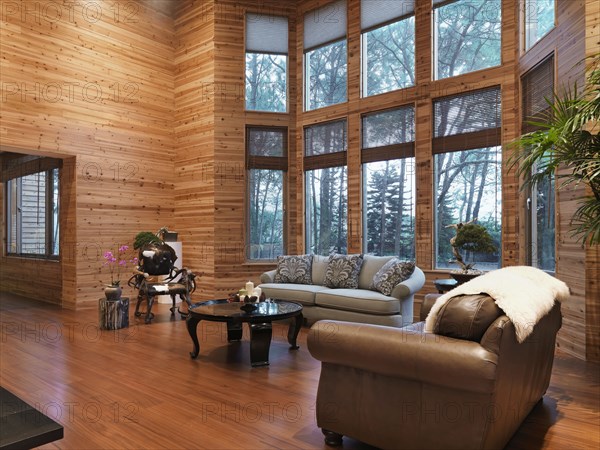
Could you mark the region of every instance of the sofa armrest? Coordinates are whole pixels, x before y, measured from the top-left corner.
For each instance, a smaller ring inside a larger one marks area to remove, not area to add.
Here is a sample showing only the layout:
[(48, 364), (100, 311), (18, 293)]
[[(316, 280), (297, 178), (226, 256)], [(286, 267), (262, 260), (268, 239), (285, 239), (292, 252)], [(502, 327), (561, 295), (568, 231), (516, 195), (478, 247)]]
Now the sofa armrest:
[(415, 267), (413, 274), (407, 279), (397, 284), (392, 291), (391, 296), (396, 298), (401, 299), (412, 296), (424, 286), (425, 282), (425, 276), (423, 272), (419, 267)]
[(261, 275), (260, 279), (261, 283), (265, 284), (274, 282), (274, 277), (277, 269), (273, 269), (273, 270), (265, 272)]
[(443, 294), (432, 293), (425, 295), (424, 299), (421, 305), (420, 314), (420, 320), (425, 321), (431, 309), (435, 303), (438, 297), (439, 297)]
[(461, 340), (423, 332), (417, 327), (397, 328), (337, 321), (322, 320), (314, 324), (308, 335), (308, 348), (312, 356), (326, 364), (345, 366), (383, 375), (413, 380), (428, 384), (481, 393), (492, 393), (494, 388), (498, 356), (486, 350), (477, 342)]

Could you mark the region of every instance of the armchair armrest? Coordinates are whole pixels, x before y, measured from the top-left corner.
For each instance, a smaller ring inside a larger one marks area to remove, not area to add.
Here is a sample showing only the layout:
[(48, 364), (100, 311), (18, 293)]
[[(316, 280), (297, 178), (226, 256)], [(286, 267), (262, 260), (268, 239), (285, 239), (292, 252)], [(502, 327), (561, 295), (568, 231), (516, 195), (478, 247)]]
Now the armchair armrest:
[(267, 284), (268, 283), (272, 283), (274, 282), (274, 278), (276, 271), (276, 269), (272, 269), (274, 270), (268, 271), (262, 274), (260, 279), (261, 283)]
[[(424, 333), (418, 329), (387, 327), (327, 320), (317, 322), (311, 329), (308, 336), (308, 348), (312, 356), (326, 364), (346, 366), (387, 376), (409, 379), (429, 384), (482, 393), (493, 393), (498, 356), (482, 347), (479, 343), (440, 336), (430, 333)], [(362, 355), (357, 359), (356, 354)]]
[(391, 296), (400, 299), (413, 295), (422, 288), (425, 283), (425, 276), (423, 272), (419, 267), (415, 267), (413, 274), (407, 279), (397, 284), (392, 291)]

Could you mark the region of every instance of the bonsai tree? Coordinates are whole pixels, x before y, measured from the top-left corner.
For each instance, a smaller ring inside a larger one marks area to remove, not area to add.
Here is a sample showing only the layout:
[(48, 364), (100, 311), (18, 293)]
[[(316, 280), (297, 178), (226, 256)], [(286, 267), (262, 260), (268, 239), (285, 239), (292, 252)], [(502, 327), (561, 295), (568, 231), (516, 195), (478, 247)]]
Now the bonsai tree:
[(149, 244), (155, 244), (159, 245), (164, 243), (163, 240), (154, 233), (145, 231), (139, 233), (135, 236), (134, 243), (134, 249), (138, 250), (145, 246)]
[(478, 274), (481, 272), (473, 270), (475, 263), (466, 263), (461, 251), (465, 253), (469, 251), (474, 252), (494, 253), (497, 249), (492, 237), (484, 226), (473, 223), (476, 219), (473, 220), (465, 223), (461, 222), (454, 224), (448, 225), (447, 228), (455, 228), (457, 234), (450, 239), (455, 259), (451, 262), (458, 264), (461, 268), (460, 272), (467, 274), (469, 273)]
[[(509, 160), (510, 167), (518, 166), (517, 172), (525, 179), (523, 188), (555, 175), (563, 183), (557, 184), (558, 189), (584, 184), (590, 188), (592, 194), (581, 198), (578, 202), (579, 206), (571, 219), (572, 233), (585, 243), (592, 245), (600, 245), (600, 53), (593, 58), (585, 87), (579, 90), (576, 84), (561, 96), (554, 94), (551, 99), (546, 99), (550, 108), (545, 114), (541, 114), (538, 120), (529, 122), (538, 130), (525, 134), (510, 145), (516, 150)], [(557, 173), (558, 167), (570, 169), (566, 172)]]

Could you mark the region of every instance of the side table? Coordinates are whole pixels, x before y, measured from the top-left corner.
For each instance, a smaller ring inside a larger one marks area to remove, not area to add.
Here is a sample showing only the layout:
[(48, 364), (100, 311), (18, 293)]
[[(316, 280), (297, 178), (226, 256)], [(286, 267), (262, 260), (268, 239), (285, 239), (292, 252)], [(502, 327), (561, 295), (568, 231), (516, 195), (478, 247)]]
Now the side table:
[(128, 327), (129, 325), (129, 297), (122, 297), (117, 300), (109, 300), (105, 298), (99, 299), (99, 328), (105, 330), (115, 330)]
[(443, 294), (451, 290), (457, 286), (458, 286), (458, 282), (454, 279), (450, 278), (452, 279), (438, 279), (434, 281), (435, 286), (439, 293)]

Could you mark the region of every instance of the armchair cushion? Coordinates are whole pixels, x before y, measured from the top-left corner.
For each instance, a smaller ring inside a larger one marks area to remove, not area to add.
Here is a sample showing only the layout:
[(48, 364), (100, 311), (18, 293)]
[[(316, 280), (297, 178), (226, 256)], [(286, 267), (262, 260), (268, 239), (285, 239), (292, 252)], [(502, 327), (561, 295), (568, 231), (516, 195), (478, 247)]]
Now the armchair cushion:
[(296, 256), (277, 256), (277, 267), (274, 279), (274, 283), (312, 284), (312, 255), (300, 255)]
[(438, 313), (434, 327), (434, 333), (439, 335), (479, 342), (488, 328), (497, 318), (503, 314), (502, 310), (497, 306), (492, 298), (484, 294), (476, 295), (465, 295), (454, 297), (444, 304)]
[(415, 263), (408, 261), (403, 262), (396, 258), (394, 258), (387, 261), (375, 275), (371, 284), (370, 289), (378, 291), (385, 295), (390, 296), (395, 286), (399, 283), (409, 278), (415, 270)]
[(363, 254), (348, 255), (334, 254), (329, 257), (324, 283), (328, 288), (337, 288), (358, 289), (358, 277), (363, 261)]

